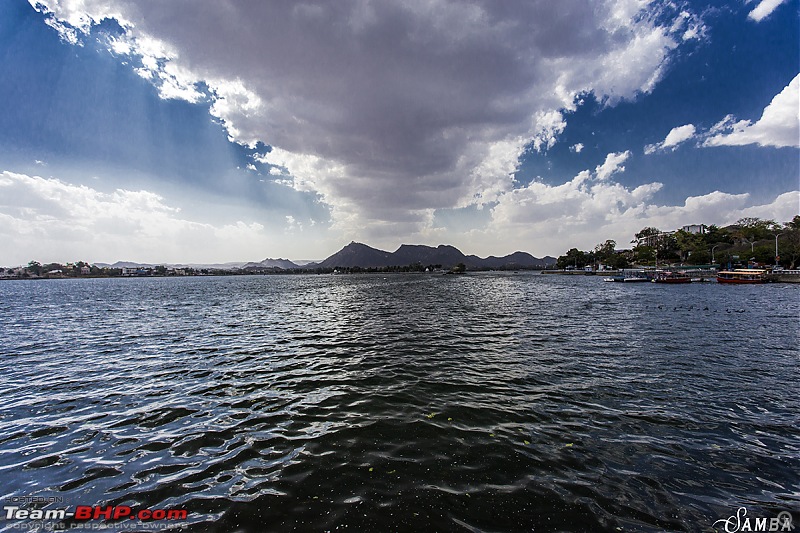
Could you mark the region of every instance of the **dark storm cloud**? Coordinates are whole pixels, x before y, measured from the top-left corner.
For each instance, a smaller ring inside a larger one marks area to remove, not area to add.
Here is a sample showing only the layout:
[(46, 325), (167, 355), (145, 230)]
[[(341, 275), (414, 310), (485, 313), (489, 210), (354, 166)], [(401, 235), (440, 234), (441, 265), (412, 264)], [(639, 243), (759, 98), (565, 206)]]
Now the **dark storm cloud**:
[[(418, 210), (467, 205), (480, 195), (482, 202), (511, 187), (511, 174), (523, 149), (546, 129), (550, 144), (562, 126), (557, 110), (571, 106), (575, 95), (586, 90), (618, 100), (652, 88), (668, 56), (692, 18), (675, 16), (666, 22), (660, 4), (630, 0), (590, 2), (576, 0), (508, 2), (481, 1), (373, 2), (363, 0), (290, 2), (146, 1), (88, 1), (51, 5), (55, 16), (79, 28), (107, 17), (117, 19), (128, 30), (116, 47), (142, 56), (141, 75), (151, 77), (165, 97), (195, 98), (194, 82), (206, 82), (217, 99), (211, 111), (226, 124), (233, 139), (246, 144), (259, 141), (277, 148), (262, 161), (283, 166), (295, 179), (296, 188), (319, 191), (338, 211), (366, 219), (407, 221)], [(663, 25), (654, 23), (656, 11)]]

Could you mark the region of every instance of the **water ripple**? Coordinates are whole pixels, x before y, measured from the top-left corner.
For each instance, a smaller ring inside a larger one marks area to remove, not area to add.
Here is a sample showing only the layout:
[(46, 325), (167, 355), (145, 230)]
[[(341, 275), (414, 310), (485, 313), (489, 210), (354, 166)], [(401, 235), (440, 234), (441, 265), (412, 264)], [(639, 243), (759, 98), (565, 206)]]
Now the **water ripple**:
[(0, 283), (0, 355), (3, 391), (0, 432), (0, 479), (4, 497), (60, 496), (66, 505), (122, 505), (187, 509), (191, 528), (210, 531), (317, 530), (616, 531), (700, 531), (744, 505), (752, 516), (770, 516), (800, 507), (800, 404), (794, 392), (799, 375), (797, 286), (734, 287), (705, 284), (669, 287), (607, 285), (595, 278), (489, 273), (464, 276), (395, 275), (93, 280)]

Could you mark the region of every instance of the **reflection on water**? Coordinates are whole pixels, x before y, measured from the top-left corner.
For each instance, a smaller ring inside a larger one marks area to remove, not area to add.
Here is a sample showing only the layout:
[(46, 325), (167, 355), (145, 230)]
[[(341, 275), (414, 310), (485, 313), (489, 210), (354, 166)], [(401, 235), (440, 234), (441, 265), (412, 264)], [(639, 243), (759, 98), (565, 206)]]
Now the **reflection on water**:
[(744, 505), (752, 516), (772, 516), (800, 505), (800, 402), (797, 398), (799, 290), (791, 285), (727, 287), (713, 283), (672, 286), (605, 284), (598, 278), (489, 273), (463, 276), (395, 275), (75, 280), (0, 283), (0, 354), (3, 394), (0, 422), (0, 484), (3, 496), (61, 496), (65, 505), (116, 505), (188, 509), (190, 525), (204, 531), (325, 530), (348, 527), (360, 530), (489, 530), (493, 531), (702, 530)]

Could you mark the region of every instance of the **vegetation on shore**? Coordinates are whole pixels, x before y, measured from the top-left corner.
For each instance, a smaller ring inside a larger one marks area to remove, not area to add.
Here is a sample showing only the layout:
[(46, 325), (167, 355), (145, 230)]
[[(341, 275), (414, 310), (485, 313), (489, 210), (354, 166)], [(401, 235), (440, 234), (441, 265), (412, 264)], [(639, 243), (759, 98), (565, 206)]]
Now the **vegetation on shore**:
[[(703, 231), (695, 233), (682, 230), (665, 232), (653, 227), (644, 227), (631, 242), (633, 248), (625, 250), (617, 250), (615, 241), (607, 240), (588, 252), (573, 248), (557, 259), (557, 267), (561, 269), (571, 268), (582, 269), (588, 266), (596, 268), (600, 265), (613, 269), (627, 268), (633, 265), (649, 266), (670, 264), (699, 265), (715, 264), (724, 265), (748, 264), (777, 265), (794, 270), (800, 262), (800, 215), (796, 215), (792, 221), (780, 224), (772, 220), (764, 220), (757, 218), (742, 218), (732, 225), (720, 228), (714, 225), (702, 226)], [(778, 245), (778, 257), (776, 257), (776, 241)]]
[[(424, 265), (420, 263), (402, 266), (368, 267), (327, 267), (284, 269), (276, 267), (255, 267), (224, 269), (216, 268), (197, 268), (185, 267), (177, 268), (161, 265), (153, 267), (129, 268), (100, 267), (81, 261), (63, 265), (59, 263), (42, 264), (36, 261), (30, 261), (27, 266), (15, 268), (0, 269), (0, 279), (41, 279), (86, 278), (143, 277), (198, 276), (260, 275), (271, 274), (342, 274), (375, 273), (444, 272), (441, 264)], [(462, 273), (466, 271), (466, 265), (460, 263), (447, 272)], [(473, 269), (474, 270), (489, 270), (489, 268)], [(521, 268), (526, 269), (525, 267), (514, 267), (515, 270)], [(501, 267), (494, 270), (507, 270)]]
[(27, 266), (14, 268), (0, 268), (0, 279), (35, 279), (39, 278), (50, 279), (73, 278), (100, 278), (123, 277), (158, 276), (228, 275), (248, 273), (224, 269), (197, 269), (189, 267), (175, 268), (160, 265), (152, 267), (132, 268), (128, 269), (111, 267), (102, 267), (82, 261), (64, 264), (58, 263), (50, 263), (44, 264), (32, 259)]

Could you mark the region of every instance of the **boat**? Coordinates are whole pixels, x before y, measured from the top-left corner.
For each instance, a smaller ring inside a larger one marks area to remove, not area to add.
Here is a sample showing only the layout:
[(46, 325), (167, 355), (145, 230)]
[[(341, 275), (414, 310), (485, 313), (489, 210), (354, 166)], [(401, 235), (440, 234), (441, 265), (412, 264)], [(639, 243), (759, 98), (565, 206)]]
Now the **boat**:
[(650, 281), (650, 277), (648, 276), (648, 272), (641, 270), (623, 270), (620, 274), (613, 276), (609, 278), (604, 278), (604, 281), (623, 282), (645, 282)]
[(766, 283), (767, 279), (766, 278), (767, 271), (762, 269), (736, 269), (734, 270), (718, 272), (717, 277), (718, 283), (737, 284), (759, 284)]
[(684, 272), (659, 271), (652, 280), (654, 283), (675, 284), (692, 283), (692, 278)]

